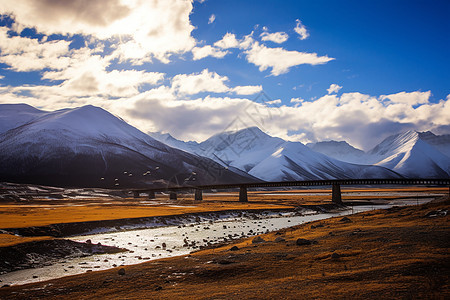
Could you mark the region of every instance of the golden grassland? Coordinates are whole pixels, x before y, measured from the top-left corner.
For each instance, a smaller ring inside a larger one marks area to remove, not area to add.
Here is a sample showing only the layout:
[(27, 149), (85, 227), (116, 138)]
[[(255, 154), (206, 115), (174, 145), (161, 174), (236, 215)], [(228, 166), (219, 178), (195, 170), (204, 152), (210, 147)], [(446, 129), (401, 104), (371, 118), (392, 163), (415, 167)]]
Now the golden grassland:
[[(176, 215), (192, 213), (232, 210), (249, 210), (291, 208), (300, 205), (317, 205), (331, 203), (331, 196), (315, 195), (311, 193), (330, 193), (330, 189), (317, 189), (313, 190), (296, 190), (269, 192), (265, 191), (248, 191), (249, 203), (238, 203), (238, 193), (234, 192), (220, 193), (204, 193), (204, 201), (194, 201), (192, 194), (178, 194), (178, 201), (168, 201), (168, 196), (158, 194), (156, 200), (149, 200), (144, 197), (120, 199), (108, 198), (84, 199), (64, 199), (56, 200), (40, 199), (23, 203), (0, 203), (0, 229), (42, 226), (54, 224), (147, 217)], [(409, 187), (408, 188), (382, 189), (378, 188), (342, 189), (342, 193), (367, 192), (408, 192), (420, 195), (430, 193), (444, 193), (449, 189), (443, 188)], [(0, 234), (0, 247), (8, 246), (51, 237), (27, 238), (6, 234)], [(352, 196), (346, 195), (343, 200), (354, 200), (391, 199), (396, 196)]]
[(43, 236), (39, 237), (22, 237), (14, 235), (8, 234), (0, 234), (0, 247), (6, 247), (28, 242), (51, 239), (51, 237), (47, 237)]
[[(380, 299), (405, 298), (448, 299), (450, 295), (449, 271), (450, 223), (449, 215), (430, 217), (430, 211), (449, 210), (450, 204), (448, 200), (409, 207), (395, 207), (391, 209), (370, 211), (349, 216), (351, 222), (343, 222), (340, 217), (300, 225), (260, 236), (267, 242), (252, 244), (252, 238), (238, 240), (233, 243), (199, 251), (190, 255), (153, 261), (125, 267), (125, 275), (119, 275), (117, 269), (89, 273), (57, 279), (47, 282), (0, 289), (0, 299), (23, 298), (70, 299), (362, 299), (367, 298)], [(297, 246), (295, 242), (300, 237), (317, 242), (310, 245)], [(240, 249), (229, 251), (234, 244)], [(280, 236), (284, 241), (274, 242)]]
[[(17, 203), (0, 203), (0, 228), (15, 228), (65, 223), (147, 217), (175, 215), (190, 213), (232, 210), (245, 210), (291, 208), (300, 205), (315, 205), (331, 203), (331, 195), (314, 195), (310, 193), (330, 193), (330, 190), (292, 190), (288, 191), (264, 192), (248, 192), (249, 203), (238, 203), (238, 193), (204, 193), (204, 201), (194, 201), (192, 194), (180, 194), (177, 201), (168, 201), (168, 196), (158, 195), (156, 200), (149, 200), (144, 197), (137, 198), (115, 199), (107, 198), (87, 199), (35, 200), (21, 204)], [(404, 188), (400, 189), (360, 189), (342, 190), (343, 193), (352, 192), (415, 192), (419, 195), (426, 193), (445, 193), (449, 188)], [(376, 199), (391, 199), (397, 196), (345, 196), (343, 200), (350, 200), (361, 199), (365, 200)]]

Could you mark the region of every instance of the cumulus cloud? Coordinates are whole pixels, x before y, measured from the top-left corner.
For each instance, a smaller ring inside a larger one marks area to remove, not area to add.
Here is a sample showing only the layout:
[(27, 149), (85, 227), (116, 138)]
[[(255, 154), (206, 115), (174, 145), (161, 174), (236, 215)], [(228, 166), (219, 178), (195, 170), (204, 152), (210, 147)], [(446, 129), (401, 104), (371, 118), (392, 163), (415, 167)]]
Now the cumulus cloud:
[(300, 103), (304, 102), (304, 99), (300, 98), (291, 98), (290, 103)]
[(331, 84), (329, 88), (327, 90), (328, 94), (336, 93), (343, 87), (336, 84)]
[[(198, 77), (187, 77), (195, 83), (187, 86), (184, 95), (172, 87), (161, 86), (126, 97), (122, 97), (112, 101), (96, 94), (84, 97), (64, 93), (68, 89), (62, 85), (54, 86), (42, 86), (0, 87), (0, 103), (27, 103), (36, 107), (49, 110), (91, 104), (100, 106), (123, 118), (144, 131), (166, 131), (178, 138), (200, 140), (230, 128), (239, 129), (251, 126), (257, 126), (272, 135), (294, 141), (311, 142), (326, 140), (345, 140), (357, 147), (368, 150), (389, 135), (412, 129), (422, 131), (431, 130), (439, 134), (449, 133), (450, 115), (450, 95), (436, 103), (426, 103), (415, 105), (381, 100), (379, 96), (374, 96), (358, 93), (349, 93), (325, 95), (313, 101), (304, 101), (300, 98), (290, 99), (295, 106), (279, 105), (275, 106), (262, 102), (255, 102), (245, 98), (219, 97), (208, 97), (193, 99), (185, 99), (185, 94), (208, 90), (232, 91), (224, 83), (226, 79), (206, 70), (197, 75), (206, 74), (205, 78), (213, 80), (206, 85), (204, 80)], [(211, 84), (216, 84), (217, 88), (207, 88)], [(277, 98), (275, 104), (280, 104)]]
[(315, 53), (310, 53), (286, 50), (282, 48), (269, 48), (256, 42), (255, 41), (249, 50), (245, 51), (247, 60), (259, 67), (260, 72), (272, 67), (271, 75), (277, 76), (288, 72), (291, 67), (303, 64), (308, 64), (313, 65), (324, 64), (334, 59), (327, 56), (319, 56)]
[(34, 28), (40, 33), (47, 35), (55, 34), (70, 35), (79, 34), (103, 40), (114, 38), (119, 45), (123, 41), (129, 44), (123, 47), (117, 47), (117, 55), (124, 59), (142, 60), (141, 62), (150, 61), (154, 57), (164, 62), (168, 62), (171, 54), (176, 53), (184, 53), (191, 50), (195, 45), (195, 39), (190, 35), (194, 28), (190, 23), (189, 16), (192, 10), (192, 2), (183, 0), (167, 1), (150, 0), (146, 1), (130, 1), (106, 0), (92, 1), (88, 0), (68, 1), (40, 0), (25, 0), (17, 2), (5, 1), (0, 2), (0, 13), (10, 15), (15, 19), (14, 29), (19, 32), (24, 28)]
[(71, 60), (70, 56), (83, 51), (69, 51), (69, 42), (62, 40), (44, 42), (40, 42), (36, 39), (17, 36), (10, 37), (7, 33), (8, 29), (4, 27), (0, 27), (0, 62), (4, 63), (10, 66), (12, 70), (21, 72), (30, 71), (41, 70), (45, 68), (56, 69), (62, 69), (68, 66)]
[[(326, 95), (314, 101), (309, 102), (294, 98), (295, 107), (282, 105), (278, 107), (268, 106), (264, 102), (259, 103), (253, 102), (248, 99), (213, 97), (208, 97), (191, 100), (183, 100), (172, 95), (168, 97), (167, 90), (159, 90), (160, 95), (153, 94), (151, 98), (144, 95), (135, 96), (140, 99), (128, 106), (130, 119), (143, 120), (151, 120), (155, 123), (153, 130), (167, 130), (179, 138), (201, 140), (228, 128), (231, 123), (233, 127), (240, 128), (251, 126), (258, 126), (271, 134), (290, 140), (299, 140), (303, 142), (326, 140), (345, 140), (358, 147), (368, 150), (387, 136), (405, 130), (413, 129), (420, 130), (437, 130), (450, 124), (450, 99), (443, 100), (435, 104), (423, 104), (416, 108), (406, 105), (402, 111), (391, 111), (393, 104), (381, 101), (376, 97), (359, 93), (345, 93), (340, 96), (334, 95)], [(182, 116), (182, 120), (177, 120), (177, 116)], [(275, 104), (279, 104), (279, 99), (277, 99)], [(292, 136), (289, 132), (296, 132)], [(173, 117), (164, 117), (160, 115)]]
[(222, 76), (205, 68), (202, 72), (190, 74), (179, 74), (173, 77), (172, 82), (172, 90), (181, 95), (194, 95), (202, 92), (223, 93), (234, 93), (240, 95), (251, 95), (262, 91), (262, 86), (238, 86), (231, 88), (225, 83), (229, 81), (228, 76)]
[(225, 49), (232, 48), (236, 48), (239, 46), (239, 42), (236, 38), (235, 34), (230, 33), (226, 33), (221, 40), (218, 41), (213, 44), (216, 46)]
[(414, 92), (402, 92), (394, 94), (388, 95), (384, 95), (380, 96), (381, 101), (382, 100), (386, 100), (387, 99), (391, 101), (392, 103), (396, 103), (414, 105), (429, 103), (428, 102), (431, 95), (431, 91), (424, 92), (416, 91)]
[(214, 46), (224, 49), (234, 48), (247, 49), (252, 45), (254, 41), (252, 35), (253, 37), (253, 32), (248, 35), (244, 36), (243, 38), (238, 40), (235, 35), (236, 34), (227, 33), (224, 35), (222, 39), (214, 43)]
[(194, 60), (199, 60), (206, 57), (211, 56), (217, 58), (223, 58), (227, 53), (228, 55), (228, 51), (226, 49), (225, 51), (215, 47), (208, 45), (201, 47), (195, 47), (192, 49), (193, 57)]
[(267, 104), (273, 104), (271, 105), (276, 104), (280, 104), (282, 103), (281, 99), (277, 99), (268, 101), (264, 102)]
[(227, 76), (221, 76), (215, 72), (211, 72), (207, 69), (204, 69), (201, 73), (187, 74), (179, 74), (173, 77), (172, 82), (172, 88), (181, 94), (193, 95), (202, 92), (206, 92), (223, 93), (228, 91), (229, 87), (224, 83), (229, 80)]
[(287, 41), (288, 37), (289, 37), (287, 33), (283, 32), (267, 33), (269, 32), (265, 31), (260, 35), (262, 41), (272, 41), (272, 42), (280, 44), (286, 41)]
[(304, 40), (308, 38), (309, 36), (309, 34), (306, 28), (298, 18), (296, 21), (296, 28), (295, 26), (294, 31), (299, 35), (299, 39), (302, 40)]
[(258, 93), (262, 91), (262, 86), (260, 85), (256, 86), (237, 86), (231, 89), (233, 92), (239, 95), (250, 95)]
[(211, 15), (208, 20), (208, 24), (211, 24), (215, 21), (216, 17), (214, 14), (211, 14)]

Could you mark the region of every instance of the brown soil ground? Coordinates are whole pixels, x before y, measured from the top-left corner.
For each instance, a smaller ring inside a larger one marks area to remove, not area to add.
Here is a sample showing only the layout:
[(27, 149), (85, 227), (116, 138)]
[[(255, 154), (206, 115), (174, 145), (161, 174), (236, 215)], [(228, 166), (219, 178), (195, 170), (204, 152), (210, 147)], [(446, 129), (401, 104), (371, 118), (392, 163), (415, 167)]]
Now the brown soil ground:
[[(372, 211), (349, 216), (350, 222), (342, 221), (342, 217), (309, 223), (261, 236), (266, 242), (253, 244), (251, 239), (244, 239), (212, 249), (203, 250), (187, 256), (158, 260), (132, 266), (125, 267), (125, 275), (118, 275), (118, 269), (87, 273), (40, 283), (9, 287), (0, 289), (0, 299), (30, 299), (34, 298), (57, 299), (365, 299), (412, 299), (450, 299), (450, 255), (448, 250), (450, 246), (450, 221), (448, 213), (450, 204), (448, 200), (417, 206)], [(298, 237), (315, 241), (310, 245), (295, 245)], [(229, 250), (234, 244), (239, 248), (235, 251)], [(285, 241), (274, 242), (279, 236)]]

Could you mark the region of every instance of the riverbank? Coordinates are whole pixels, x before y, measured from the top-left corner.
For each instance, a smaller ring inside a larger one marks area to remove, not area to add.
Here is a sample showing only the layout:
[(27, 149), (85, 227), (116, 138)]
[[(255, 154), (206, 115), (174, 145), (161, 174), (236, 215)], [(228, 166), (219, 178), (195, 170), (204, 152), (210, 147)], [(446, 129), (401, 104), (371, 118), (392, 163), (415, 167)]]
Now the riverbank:
[(66, 277), (50, 281), (0, 289), (0, 299), (23, 298), (43, 298), (50, 299), (63, 298), (92, 299), (96, 298), (157, 299), (201, 299), (296, 298), (447, 298), (450, 294), (449, 275), (450, 267), (448, 249), (450, 245), (450, 225), (448, 213), (450, 200), (442, 202), (406, 207), (399, 207), (356, 214), (346, 218), (338, 217), (297, 226), (258, 236), (265, 240), (254, 244), (251, 238), (238, 240), (233, 243), (199, 251), (189, 255), (153, 261), (141, 264), (108, 270)]

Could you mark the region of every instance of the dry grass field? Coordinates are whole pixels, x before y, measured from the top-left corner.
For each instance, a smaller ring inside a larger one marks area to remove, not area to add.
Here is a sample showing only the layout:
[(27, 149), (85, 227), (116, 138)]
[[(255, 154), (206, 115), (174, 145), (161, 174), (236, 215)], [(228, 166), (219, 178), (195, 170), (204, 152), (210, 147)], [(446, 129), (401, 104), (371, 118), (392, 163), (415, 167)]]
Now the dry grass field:
[[(347, 222), (340, 217), (305, 224), (260, 236), (265, 242), (253, 244), (252, 238), (239, 240), (231, 244), (204, 250), (185, 256), (159, 260), (125, 267), (125, 275), (118, 275), (118, 268), (105, 271), (87, 273), (58, 279), (47, 282), (0, 289), (1, 299), (154, 299), (365, 299), (448, 299), (450, 292), (449, 274), (450, 268), (449, 246), (450, 218), (443, 212), (448, 211), (450, 204), (448, 200), (419, 206), (397, 207), (386, 210), (376, 210), (349, 216)], [(313, 242), (308, 245), (296, 245), (299, 237)], [(237, 250), (231, 251), (231, 246), (236, 246)]]

